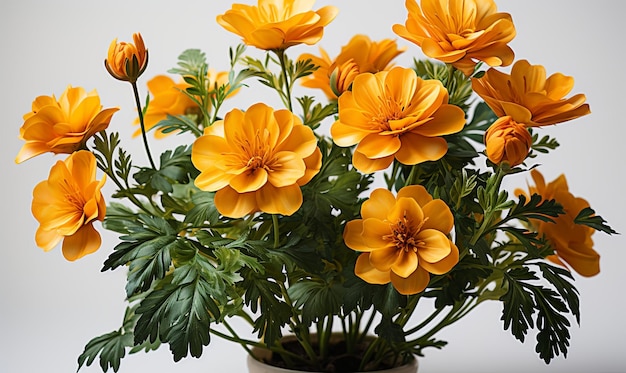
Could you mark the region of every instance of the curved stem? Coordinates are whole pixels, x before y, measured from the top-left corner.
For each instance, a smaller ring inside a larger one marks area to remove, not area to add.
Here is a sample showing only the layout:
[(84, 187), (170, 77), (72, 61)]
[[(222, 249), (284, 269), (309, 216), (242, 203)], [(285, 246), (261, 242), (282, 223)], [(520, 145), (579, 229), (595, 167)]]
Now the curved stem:
[(148, 158), (151, 166), (154, 170), (158, 170), (157, 169), (151, 155), (147, 138), (144, 122), (143, 112), (140, 101), (139, 96), (138, 89), (135, 81), (131, 83), (133, 90), (135, 101), (137, 107), (139, 120), (145, 149)]

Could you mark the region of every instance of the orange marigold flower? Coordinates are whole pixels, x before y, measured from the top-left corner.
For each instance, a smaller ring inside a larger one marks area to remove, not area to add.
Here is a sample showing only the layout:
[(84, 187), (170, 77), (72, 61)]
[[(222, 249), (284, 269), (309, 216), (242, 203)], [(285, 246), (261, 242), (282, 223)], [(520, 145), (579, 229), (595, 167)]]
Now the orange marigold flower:
[(312, 130), (303, 124), (299, 118), (288, 110), (274, 110), (263, 103), (259, 103), (252, 106), (245, 112), (235, 109), (226, 114), (225, 118), (206, 128), (204, 134), (195, 141), (192, 148), (192, 162), (201, 173), (195, 180), (195, 185), (202, 190), (217, 191), (214, 198), (216, 207), (222, 215), (237, 218), (259, 211), (272, 214), (292, 215), (303, 204), (300, 186), (307, 183), (319, 172), (321, 165), (321, 153), (317, 145), (317, 140)]
[(388, 71), (382, 71), (375, 74), (367, 73), (358, 75), (353, 82), (352, 91), (345, 92), (338, 98), (339, 118), (331, 127), (331, 134), (335, 143), (340, 146), (346, 147), (358, 144), (353, 154), (353, 164), (360, 171), (369, 173), (387, 168), (396, 159), (405, 165), (414, 165), (425, 161), (436, 160), (444, 156), (448, 149), (447, 142), (441, 136), (455, 133), (461, 130), (465, 123), (465, 114), (459, 107), (448, 104), (448, 92), (439, 80), (424, 80), (418, 77), (414, 69), (395, 67)]
[(510, 75), (490, 68), (483, 77), (471, 79), (473, 90), (487, 103), (497, 116), (503, 116), (507, 115), (517, 122), (532, 127), (556, 124), (577, 118), (590, 113), (589, 105), (585, 103), (586, 99), (585, 94), (577, 94), (567, 99), (563, 98), (572, 90), (574, 83), (574, 78), (558, 73), (554, 74), (546, 79), (546, 72), (544, 67), (540, 65), (531, 65), (527, 60), (520, 60), (513, 65)]
[(68, 86), (58, 100), (53, 96), (39, 96), (32, 102), (32, 111), (27, 113), (23, 116), (24, 122), (20, 130), (19, 138), (26, 142), (17, 155), (15, 162), (20, 163), (33, 157), (48, 152), (69, 154), (78, 150), (86, 148), (86, 143), (92, 136), (108, 127), (113, 115), (119, 108), (102, 109), (100, 98), (95, 90), (87, 93), (84, 88)]
[(59, 161), (52, 167), (48, 179), (38, 184), (33, 191), (32, 212), (34, 216), (40, 224), (35, 237), (37, 245), (45, 251), (50, 251), (63, 239), (62, 250), (64, 256), (67, 260), (73, 261), (96, 251), (101, 246), (101, 239), (100, 235), (93, 226), (94, 221), (104, 219), (106, 207), (101, 191), (105, 181), (105, 175), (100, 181), (95, 180), (96, 170), (96, 158), (90, 151), (82, 150), (72, 154), (64, 161)]
[(402, 294), (415, 294), (425, 290), (430, 280), (430, 273), (438, 275), (444, 274), (451, 270), (459, 261), (459, 250), (448, 236), (453, 227), (454, 221), (452, 213), (444, 201), (434, 198), (420, 184), (401, 188), (396, 197), (388, 190), (381, 188), (374, 190), (368, 200), (364, 202), (361, 208), (362, 219), (351, 220), (346, 224), (343, 237), (346, 244), (351, 249), (362, 252), (356, 262), (355, 273), (366, 282), (376, 284), (386, 284), (390, 282)]
[[(546, 184), (543, 175), (534, 168), (530, 173), (536, 185), (529, 187), (529, 194), (540, 194), (543, 200), (554, 200), (562, 206), (566, 213), (553, 219), (554, 223), (534, 219), (530, 219), (530, 224), (536, 229), (540, 236), (544, 236), (555, 251), (555, 255), (551, 255), (546, 258), (564, 267), (571, 266), (575, 271), (583, 276), (589, 277), (598, 274), (600, 270), (599, 262), (601, 257), (593, 248), (592, 234), (595, 232), (593, 228), (575, 223), (574, 219), (583, 209), (589, 207), (589, 203), (584, 199), (573, 195), (569, 190), (565, 176), (561, 175), (553, 181)], [(519, 189), (514, 192), (519, 195), (526, 195), (524, 191)]]
[(395, 40), (385, 39), (378, 41), (372, 41), (367, 35), (355, 35), (342, 49), (335, 59), (331, 60), (326, 51), (320, 47), (321, 57), (306, 53), (300, 56), (298, 60), (305, 60), (310, 59), (319, 68), (310, 75), (302, 79), (302, 85), (311, 88), (322, 89), (329, 99), (335, 99), (350, 87), (357, 74), (367, 72), (374, 73), (387, 70), (391, 67), (391, 61), (407, 48), (398, 48)]
[(148, 61), (148, 51), (145, 47), (144, 42), (140, 33), (134, 33), (133, 36), (134, 43), (122, 42), (117, 43), (117, 38), (112, 41), (108, 50), (107, 59), (105, 59), (105, 66), (108, 72), (116, 79), (133, 83), (137, 81), (138, 77), (144, 72), (147, 67)]
[(509, 116), (505, 116), (497, 119), (488, 129), (485, 134), (484, 139), (488, 159), (492, 162), (499, 165), (504, 162), (508, 163), (512, 167), (516, 166), (524, 162), (529, 153), (532, 142), (532, 137), (526, 127), (516, 122)]
[(405, 4), (408, 11), (408, 15), (404, 25), (397, 24), (393, 26), (393, 31), (398, 35), (420, 46), (425, 55), (453, 65), (467, 76), (471, 75), (475, 68), (476, 60), (483, 61), (490, 66), (506, 66), (512, 63), (514, 59), (514, 52), (507, 44), (515, 37), (516, 33), (511, 17), (508, 13), (498, 13), (496, 5), (493, 0), (421, 0), (421, 9), (416, 0), (406, 0)]
[(322, 38), (324, 29), (336, 16), (338, 9), (333, 6), (325, 6), (316, 11), (311, 10), (315, 0), (258, 0), (258, 6), (239, 4), (233, 4), (232, 8), (221, 15), (217, 15), (217, 22), (227, 30), (242, 37), (244, 43), (264, 50), (283, 50), (291, 46), (302, 44), (314, 45)]

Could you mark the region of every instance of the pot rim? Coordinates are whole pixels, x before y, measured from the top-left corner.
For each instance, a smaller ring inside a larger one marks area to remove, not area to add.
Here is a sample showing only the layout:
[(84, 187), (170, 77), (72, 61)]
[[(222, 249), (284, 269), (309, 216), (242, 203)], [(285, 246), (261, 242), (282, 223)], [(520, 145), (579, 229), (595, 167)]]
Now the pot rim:
[[(252, 367), (269, 367), (276, 373), (292, 373), (296, 372), (313, 373), (325, 373), (323, 372), (313, 372), (287, 369), (271, 365), (257, 359), (253, 355), (261, 354), (262, 356), (267, 350), (260, 348), (254, 347), (251, 353), (247, 355), (247, 365), (249, 369)], [(378, 373), (390, 373), (394, 372), (398, 369), (404, 368), (408, 371), (417, 372), (418, 368), (418, 360), (416, 356), (408, 363), (398, 367), (380, 370), (371, 372)], [(353, 372), (356, 373), (368, 373), (366, 372)]]

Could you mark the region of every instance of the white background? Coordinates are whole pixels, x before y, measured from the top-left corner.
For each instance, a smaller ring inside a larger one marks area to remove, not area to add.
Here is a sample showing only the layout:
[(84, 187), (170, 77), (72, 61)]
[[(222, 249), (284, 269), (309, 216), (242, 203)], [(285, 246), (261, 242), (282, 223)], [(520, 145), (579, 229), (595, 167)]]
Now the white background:
[[(31, 192), (36, 183), (46, 178), (51, 165), (60, 158), (47, 154), (17, 165), (12, 162), (22, 144), (17, 137), (23, 114), (30, 110), (31, 101), (38, 95), (60, 94), (68, 84), (98, 90), (104, 107), (121, 106), (109, 129), (122, 132), (126, 146), (135, 152), (137, 162), (143, 162), (140, 139), (129, 140), (134, 111), (130, 86), (109, 77), (102, 65), (111, 39), (132, 40), (132, 32), (141, 32), (150, 52), (150, 64), (140, 84), (143, 88), (147, 79), (174, 66), (179, 53), (188, 48), (199, 48), (207, 52), (211, 66), (221, 70), (228, 68), (227, 48), (238, 43), (238, 38), (216, 25), (215, 17), (231, 7), (227, 1), (189, 0), (170, 1), (124, 0), (95, 1), (73, 0), (40, 1), (30, 0), (4, 0), (0, 6), (0, 38), (2, 55), (0, 74), (0, 105), (2, 114), (0, 206), (2, 212), (0, 290), (0, 373), (76, 372), (76, 359), (90, 338), (118, 328), (123, 314), (125, 271), (100, 273), (102, 263), (118, 240), (112, 233), (104, 232), (104, 246), (96, 253), (72, 264), (63, 259), (60, 248), (44, 254), (33, 242), (37, 224), (30, 212)], [(618, 1), (545, 0), (499, 0), (499, 10), (511, 13), (518, 33), (511, 45), (517, 58), (544, 65), (550, 74), (559, 71), (576, 78), (574, 93), (585, 93), (593, 111), (589, 116), (540, 131), (556, 135), (562, 145), (557, 151), (540, 159), (542, 171), (548, 181), (565, 172), (572, 192), (585, 198), (616, 230), (626, 233), (625, 205), (623, 192), (624, 132), (623, 8)], [(596, 250), (602, 255), (601, 273), (592, 279), (576, 277), (581, 296), (582, 325), (573, 327), (570, 354), (547, 366), (534, 353), (534, 334), (523, 345), (515, 340), (499, 321), (501, 307), (498, 303), (486, 304), (439, 336), (451, 343), (442, 351), (430, 350), (420, 362), (420, 373), (455, 372), (626, 372), (624, 298), (626, 249), (623, 235), (610, 237), (598, 232), (594, 237)], [(333, 56), (355, 33), (367, 33), (372, 39), (395, 38), (390, 25), (404, 22), (406, 15), (403, 1), (335, 0), (340, 12), (320, 44)], [(187, 359), (174, 365), (166, 346), (148, 355), (140, 353), (124, 359), (120, 372), (246, 372), (243, 349), (215, 338), (201, 359)], [(409, 67), (413, 57), (423, 57), (418, 47), (401, 39), (397, 42), (409, 50), (396, 62)], [(237, 104), (246, 107), (259, 100), (275, 99), (269, 91), (239, 96)], [(508, 187), (525, 186), (528, 175), (520, 175), (508, 181)], [(173, 137), (153, 146), (158, 150), (186, 139)], [(305, 51), (317, 54), (317, 47), (291, 49), (292, 58)], [(99, 372), (97, 364), (80, 372)], [(315, 8), (330, 4), (330, 0), (318, 1)]]

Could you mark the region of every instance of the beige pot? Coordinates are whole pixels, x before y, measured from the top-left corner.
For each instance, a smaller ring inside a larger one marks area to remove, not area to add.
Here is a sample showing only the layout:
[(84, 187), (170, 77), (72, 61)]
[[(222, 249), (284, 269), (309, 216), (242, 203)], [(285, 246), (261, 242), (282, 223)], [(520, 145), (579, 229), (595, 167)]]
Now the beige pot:
[[(248, 355), (247, 360), (248, 372), (252, 373), (317, 373), (315, 372), (306, 372), (302, 371), (285, 369), (269, 365), (256, 359), (252, 355)], [(411, 363), (395, 368), (376, 371), (375, 373), (417, 373), (418, 369), (418, 363), (416, 358)], [(254, 348), (253, 351), (254, 355), (262, 359), (269, 359), (271, 351)]]

